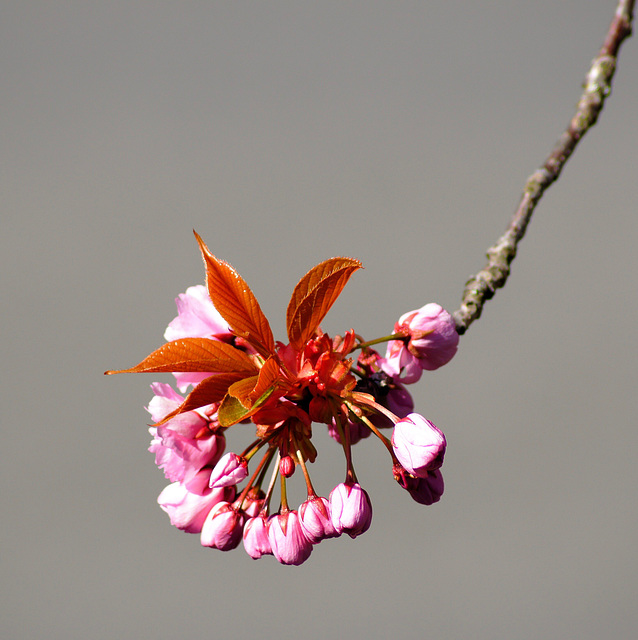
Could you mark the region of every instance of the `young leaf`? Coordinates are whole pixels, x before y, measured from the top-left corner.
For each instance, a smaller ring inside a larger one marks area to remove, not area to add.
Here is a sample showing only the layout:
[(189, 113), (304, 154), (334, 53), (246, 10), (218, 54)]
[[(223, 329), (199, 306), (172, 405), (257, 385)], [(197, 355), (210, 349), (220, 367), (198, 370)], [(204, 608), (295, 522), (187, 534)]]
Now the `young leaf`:
[(250, 415), (251, 409), (246, 407), (236, 398), (230, 395), (226, 395), (222, 402), (218, 411), (218, 418), (219, 422), (222, 427), (229, 427), (241, 421)]
[(270, 357), (264, 364), (260, 370), (257, 382), (247, 398), (254, 403), (269, 389), (280, 389), (290, 386), (282, 375), (280, 370), (280, 366), (276, 358)]
[(137, 365), (129, 369), (104, 372), (108, 375), (127, 372), (230, 372), (246, 374), (255, 374), (259, 369), (247, 354), (229, 344), (220, 341), (204, 338), (185, 338), (175, 341), (169, 342), (152, 353)]
[(294, 290), (287, 309), (287, 328), (290, 345), (299, 350), (307, 340), (315, 333), (323, 319), (340, 294), (352, 274), (362, 266), (358, 260), (347, 258), (332, 258), (321, 263), (312, 269), (299, 281)]
[(263, 394), (249, 407), (245, 406), (239, 399), (232, 394), (230, 388), (228, 393), (225, 397), (218, 411), (218, 419), (221, 426), (228, 427), (233, 425), (251, 416), (268, 400), (275, 390), (275, 386), (265, 390)]
[(258, 381), (258, 377), (257, 375), (245, 378), (231, 385), (228, 391), (228, 395), (238, 400), (246, 408), (252, 408), (252, 401), (250, 400), (250, 396)]
[(154, 426), (163, 424), (175, 416), (179, 414), (218, 402), (223, 399), (231, 385), (241, 379), (244, 374), (240, 373), (221, 373), (209, 377), (200, 382), (186, 398), (182, 404), (173, 411), (168, 414)]
[(206, 266), (206, 275), (207, 285), (210, 297), (215, 307), (226, 321), (236, 335), (246, 339), (262, 355), (266, 357), (274, 353), (274, 339), (271, 328), (254, 295), (246, 283), (231, 265), (215, 257), (209, 250), (199, 235), (194, 231)]
[(268, 389), (273, 388), (289, 388), (289, 383), (282, 377), (279, 364), (275, 357), (270, 357), (264, 364), (259, 371), (258, 376), (253, 376), (246, 378), (235, 384), (229, 390), (229, 394), (238, 399), (244, 406), (249, 407)]

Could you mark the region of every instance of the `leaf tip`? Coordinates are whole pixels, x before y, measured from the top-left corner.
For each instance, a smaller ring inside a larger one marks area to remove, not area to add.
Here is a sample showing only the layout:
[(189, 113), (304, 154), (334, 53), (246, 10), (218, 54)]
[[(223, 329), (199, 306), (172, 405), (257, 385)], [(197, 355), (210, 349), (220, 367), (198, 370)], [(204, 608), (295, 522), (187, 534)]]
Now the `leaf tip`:
[(206, 255), (210, 255), (210, 252), (207, 246), (199, 234), (193, 228), (193, 233), (199, 246), (203, 258), (205, 259)]

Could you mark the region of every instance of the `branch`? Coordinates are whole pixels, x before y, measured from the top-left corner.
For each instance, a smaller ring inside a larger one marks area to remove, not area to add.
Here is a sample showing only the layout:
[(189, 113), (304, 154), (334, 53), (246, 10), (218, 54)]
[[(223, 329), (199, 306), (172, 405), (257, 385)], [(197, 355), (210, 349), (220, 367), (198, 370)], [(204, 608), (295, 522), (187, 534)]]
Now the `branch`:
[(557, 180), (564, 166), (584, 134), (595, 124), (604, 104), (605, 99), (611, 92), (611, 81), (615, 72), (617, 55), (621, 44), (631, 33), (635, 0), (620, 0), (614, 17), (601, 50), (593, 61), (586, 78), (584, 90), (578, 103), (577, 109), (567, 128), (542, 166), (529, 177), (525, 185), (520, 203), (506, 231), (487, 252), (488, 261), (485, 267), (466, 283), (460, 308), (453, 314), (458, 334), (464, 334), (472, 322), (480, 317), (485, 301), (491, 299), (498, 288), (503, 287), (509, 274), (509, 266), (516, 254), (517, 244), (523, 237), (536, 205), (548, 187)]

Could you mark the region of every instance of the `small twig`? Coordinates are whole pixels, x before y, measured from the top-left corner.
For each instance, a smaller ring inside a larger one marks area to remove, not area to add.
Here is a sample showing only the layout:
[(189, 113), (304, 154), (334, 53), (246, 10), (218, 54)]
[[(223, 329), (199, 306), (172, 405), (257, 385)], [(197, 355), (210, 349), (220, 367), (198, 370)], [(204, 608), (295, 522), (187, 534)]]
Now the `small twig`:
[(497, 288), (503, 287), (509, 274), (509, 266), (516, 254), (517, 244), (523, 237), (536, 205), (545, 191), (559, 176), (564, 166), (582, 137), (596, 122), (605, 100), (611, 91), (611, 81), (615, 71), (617, 54), (621, 44), (631, 33), (635, 0), (620, 0), (602, 48), (594, 60), (586, 78), (584, 90), (575, 113), (568, 126), (544, 164), (527, 179), (520, 203), (506, 231), (487, 252), (488, 264), (466, 283), (460, 308), (453, 314), (458, 334), (462, 335), (474, 320), (480, 317), (485, 301), (492, 298)]

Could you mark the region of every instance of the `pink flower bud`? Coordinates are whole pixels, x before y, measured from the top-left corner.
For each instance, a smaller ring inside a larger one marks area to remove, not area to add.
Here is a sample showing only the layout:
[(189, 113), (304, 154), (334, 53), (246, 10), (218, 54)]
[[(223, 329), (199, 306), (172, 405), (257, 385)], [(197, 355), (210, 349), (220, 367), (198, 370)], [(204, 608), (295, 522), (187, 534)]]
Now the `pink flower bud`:
[(299, 516), (302, 528), (307, 538), (314, 544), (318, 544), (322, 539), (336, 537), (340, 535), (335, 529), (331, 519), (330, 510), (330, 505), (327, 499), (322, 497), (316, 497), (305, 502), (299, 507)]
[(434, 303), (430, 303), (417, 310), (403, 315), (395, 327), (395, 332), (403, 332), (410, 337), (408, 348), (411, 353), (418, 358), (421, 368), (427, 370), (435, 370), (450, 361), (457, 351), (459, 337), (453, 317), (439, 305)]
[(294, 461), (291, 456), (287, 455), (281, 458), (279, 465), (280, 473), (283, 477), (288, 478), (292, 476), (295, 470), (295, 465)]
[(401, 464), (408, 472), (417, 477), (426, 478), (428, 471), (437, 469), (442, 465), (446, 446), (446, 440), (444, 435), (435, 425), (418, 414), (412, 413), (405, 418), (396, 423), (394, 429), (392, 437), (392, 444), (395, 455)]
[(312, 551), (312, 544), (304, 534), (297, 511), (293, 510), (270, 517), (268, 535), (273, 554), (278, 561), (287, 565), (300, 565), (309, 557)]
[(386, 357), (379, 360), (379, 364), (384, 371), (395, 379), (405, 384), (412, 384), (416, 382), (420, 379), (423, 370), (418, 357), (412, 354), (409, 350), (407, 345), (402, 340), (394, 340), (389, 342), (386, 353)]
[(227, 502), (220, 502), (213, 507), (207, 516), (202, 527), (201, 534), (201, 545), (209, 547), (216, 548), (223, 551), (228, 551), (236, 548), (241, 541), (244, 521), (245, 517), (241, 512), (235, 509)]
[(409, 486), (407, 489), (414, 500), (421, 504), (430, 505), (439, 501), (444, 491), (444, 484), (442, 475), (439, 469), (429, 472), (426, 478), (417, 478), (413, 486)]
[(246, 521), (243, 532), (243, 541), (245, 550), (253, 559), (257, 559), (264, 555), (268, 554), (272, 555), (272, 550), (268, 535), (268, 528), (266, 516), (257, 516)]
[(242, 504), (241, 507), (247, 517), (252, 518), (258, 516), (264, 505), (265, 493), (256, 487), (252, 487), (249, 491)]
[(234, 485), (240, 482), (246, 478), (248, 474), (247, 465), (247, 461), (233, 452), (229, 452), (222, 457), (216, 465), (213, 470), (210, 477), (210, 487), (215, 488)]
[(332, 523), (335, 529), (339, 534), (346, 533), (353, 538), (367, 531), (370, 526), (372, 518), (372, 506), (368, 494), (358, 483), (346, 482), (338, 485), (334, 488), (329, 497)]

